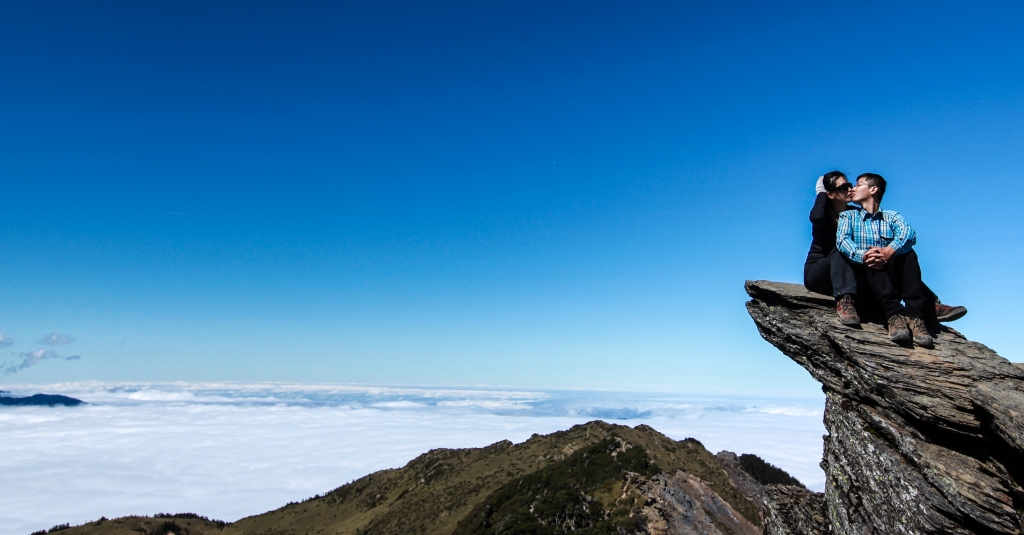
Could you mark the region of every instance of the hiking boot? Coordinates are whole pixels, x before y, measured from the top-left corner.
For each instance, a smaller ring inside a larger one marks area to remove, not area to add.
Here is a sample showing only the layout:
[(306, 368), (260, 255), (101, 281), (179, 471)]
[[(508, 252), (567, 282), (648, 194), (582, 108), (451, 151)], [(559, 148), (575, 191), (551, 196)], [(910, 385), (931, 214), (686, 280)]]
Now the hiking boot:
[(951, 322), (961, 318), (967, 314), (967, 309), (962, 306), (951, 306), (943, 304), (936, 298), (936, 303), (935, 307), (938, 322)]
[(904, 344), (910, 342), (912, 338), (906, 319), (903, 315), (894, 315), (888, 319), (888, 332), (891, 340), (898, 344)]
[(853, 297), (849, 294), (845, 294), (836, 302), (836, 312), (842, 324), (849, 326), (859, 326), (861, 321), (853, 302)]
[(934, 340), (928, 331), (924, 321), (920, 318), (907, 318), (913, 341), (915, 345), (927, 348), (934, 348)]

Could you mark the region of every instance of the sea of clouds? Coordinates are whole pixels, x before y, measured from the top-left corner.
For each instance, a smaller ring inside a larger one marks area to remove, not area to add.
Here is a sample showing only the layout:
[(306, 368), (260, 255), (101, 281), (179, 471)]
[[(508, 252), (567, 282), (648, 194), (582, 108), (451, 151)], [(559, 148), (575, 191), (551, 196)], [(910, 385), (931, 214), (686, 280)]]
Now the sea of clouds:
[(84, 400), (89, 404), (76, 407), (2, 407), (0, 418), (0, 535), (23, 535), (61, 523), (78, 524), (105, 516), (190, 512), (229, 521), (260, 513), (324, 492), (379, 469), (399, 467), (431, 448), (480, 447), (505, 439), (517, 442), (596, 419), (631, 426), (647, 424), (675, 439), (695, 437), (714, 453), (721, 450), (756, 454), (791, 473), (813, 490), (822, 490), (825, 478), (821, 470), (823, 396), (758, 398), (594, 391), (548, 391), (281, 384), (179, 383), (145, 384), (71, 383), (65, 384), (0, 386), (14, 395), (63, 394)]

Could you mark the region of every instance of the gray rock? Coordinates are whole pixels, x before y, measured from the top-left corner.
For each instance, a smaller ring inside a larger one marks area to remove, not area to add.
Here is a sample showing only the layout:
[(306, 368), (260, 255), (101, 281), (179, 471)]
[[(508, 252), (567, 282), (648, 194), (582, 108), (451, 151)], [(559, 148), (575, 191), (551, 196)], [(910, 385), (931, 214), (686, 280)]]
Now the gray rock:
[(826, 391), (824, 469), (826, 473), (825, 511), (832, 533), (845, 534), (918, 533), (1024, 533), (1024, 502), (1024, 371), (983, 345), (967, 339), (946, 326), (935, 332), (935, 349), (893, 345), (882, 325), (866, 324), (860, 329), (843, 326), (835, 315), (832, 297), (810, 293), (798, 285), (761, 281), (747, 281), (748, 310), (762, 336), (811, 373)]
[(825, 535), (832, 532), (825, 514), (824, 494), (813, 492), (798, 486), (780, 485), (769, 485), (764, 488), (765, 501), (761, 511), (765, 535)]
[(627, 482), (626, 491), (633, 485), (646, 499), (642, 514), (646, 518), (647, 532), (651, 535), (756, 535), (761, 531), (744, 518), (699, 478), (678, 470), (673, 476), (663, 473), (648, 480), (637, 477)]
[(734, 452), (723, 450), (715, 455), (716, 460), (726, 473), (730, 480), (730, 483), (759, 508), (763, 507), (765, 500), (765, 493), (764, 486), (757, 481), (743, 470), (738, 457)]

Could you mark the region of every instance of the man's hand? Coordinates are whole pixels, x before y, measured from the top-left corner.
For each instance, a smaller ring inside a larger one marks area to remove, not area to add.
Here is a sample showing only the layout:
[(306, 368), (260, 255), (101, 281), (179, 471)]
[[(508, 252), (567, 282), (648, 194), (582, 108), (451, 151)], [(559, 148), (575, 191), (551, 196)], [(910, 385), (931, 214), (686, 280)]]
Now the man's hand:
[(897, 252), (891, 247), (886, 247), (882, 248), (876, 247), (872, 247), (864, 254), (864, 262), (869, 268), (876, 269), (880, 269), (884, 268), (894, 255)]
[(878, 248), (872, 247), (864, 255), (864, 264), (868, 267), (874, 269), (882, 269), (885, 265), (884, 258), (879, 251)]

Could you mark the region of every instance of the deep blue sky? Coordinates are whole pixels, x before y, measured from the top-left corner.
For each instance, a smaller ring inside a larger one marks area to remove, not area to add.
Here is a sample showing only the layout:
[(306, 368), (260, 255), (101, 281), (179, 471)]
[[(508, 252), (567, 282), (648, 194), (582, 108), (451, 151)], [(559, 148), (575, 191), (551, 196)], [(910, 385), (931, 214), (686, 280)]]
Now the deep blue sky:
[[(341, 2), (6, 2), (0, 9), (0, 330), (12, 341), (0, 360), (16, 364), (40, 346), (80, 361), (47, 360), (0, 379), (0, 383), (78, 380), (277, 380), (404, 384), (814, 392), (818, 385), (758, 336), (744, 309), (743, 279), (800, 280), (810, 234), (807, 220), (816, 176), (826, 171), (879, 172), (891, 181), (884, 206), (902, 212), (917, 230), (925, 278), (945, 301), (971, 308), (955, 327), (1013, 360), (1023, 360), (1020, 267), (1024, 258), (1016, 214), (1024, 159), (1024, 9), (1020, 3), (809, 3), (805, 4), (581, 2), (347, 3)], [(74, 336), (74, 344), (49, 347), (35, 341), (49, 332)]]

